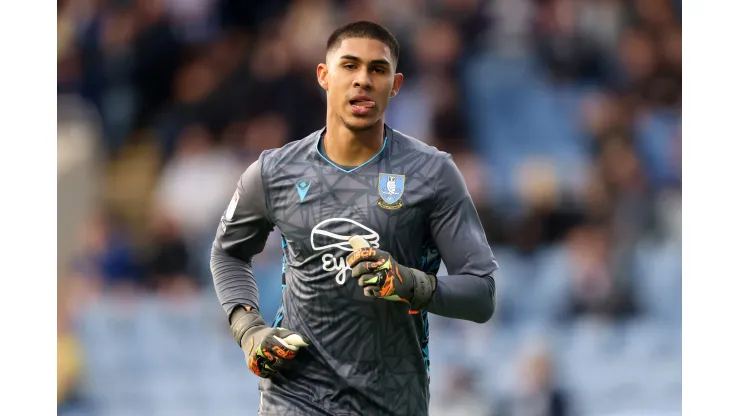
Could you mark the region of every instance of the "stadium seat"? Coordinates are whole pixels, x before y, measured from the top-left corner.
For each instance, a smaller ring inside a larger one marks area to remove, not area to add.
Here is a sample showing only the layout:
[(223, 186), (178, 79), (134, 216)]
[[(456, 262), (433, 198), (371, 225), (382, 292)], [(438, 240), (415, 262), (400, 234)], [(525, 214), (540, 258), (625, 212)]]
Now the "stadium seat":
[[(680, 328), (659, 319), (644, 319), (616, 325), (584, 318), (562, 328), (545, 320), (519, 320), (514, 324), (473, 325), (432, 315), (430, 348), (432, 391), (438, 393), (446, 387), (450, 365), (468, 366), (477, 372), (476, 386), (493, 397), (511, 391), (519, 377), (517, 364), (521, 353), (534, 341), (542, 341), (551, 347), (556, 379), (573, 394), (579, 406), (596, 414), (644, 409), (664, 411), (680, 411), (681, 383), (681, 361)], [(216, 304), (208, 313), (203, 312), (212, 298), (205, 296), (192, 304), (176, 307), (154, 299), (140, 303), (134, 310), (112, 301), (104, 305), (98, 305), (83, 319), (84, 337), (89, 363), (86, 391), (95, 405), (104, 410), (97, 414), (158, 414), (166, 410), (188, 415), (236, 415), (258, 406), (259, 396), (256, 378), (250, 376), (244, 364), (243, 356), (221, 321), (222, 312)], [(501, 292), (513, 297), (532, 292), (531, 298), (545, 303), (554, 301), (546, 297), (562, 296), (567, 274), (556, 265), (563, 253), (553, 250), (541, 258), (540, 266), (558, 273), (534, 276), (537, 285), (515, 276), (500, 275)], [(460, 339), (468, 340), (463, 345), (476, 344), (482, 348), (469, 348), (468, 361), (460, 362)], [(498, 251), (509, 266), (517, 263), (514, 257), (504, 251)], [(512, 274), (527, 272), (515, 265), (506, 269)], [(495, 356), (496, 360), (480, 360), (480, 354)]]
[(681, 320), (682, 289), (681, 250), (680, 243), (651, 244), (643, 244), (637, 252), (636, 261), (636, 277), (634, 281), (639, 300), (649, 315), (661, 320), (666, 324), (680, 326)]
[(497, 299), (496, 310), (494, 320), (501, 325), (510, 325), (515, 324), (516, 320), (523, 315), (522, 306), (523, 308), (522, 300), (527, 298), (524, 295), (527, 289), (527, 283), (532, 274), (528, 272), (528, 264), (520, 259), (520, 258), (511, 248), (505, 247), (492, 247), (493, 252), (500, 265), (500, 269), (495, 274), (497, 294)]
[(653, 111), (645, 114), (638, 119), (636, 129), (638, 152), (641, 157), (652, 182), (659, 185), (676, 180), (677, 170), (674, 165), (678, 162), (674, 161), (677, 156), (673, 147), (680, 131), (680, 116), (666, 111)]

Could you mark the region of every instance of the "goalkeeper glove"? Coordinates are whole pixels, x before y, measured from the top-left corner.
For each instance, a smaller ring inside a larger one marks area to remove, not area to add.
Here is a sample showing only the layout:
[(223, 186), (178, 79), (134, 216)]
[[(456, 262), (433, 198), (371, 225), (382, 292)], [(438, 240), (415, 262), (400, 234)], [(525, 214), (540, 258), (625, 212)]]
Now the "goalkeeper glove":
[(348, 266), (352, 268), (352, 277), (358, 279), (358, 284), (363, 288), (365, 296), (378, 298), (393, 301), (401, 301), (409, 304), (411, 311), (417, 311), (423, 309), (431, 299), (436, 289), (437, 281), (436, 276), (398, 264), (388, 252), (370, 247), (368, 243), (360, 237), (356, 236), (349, 240), (355, 250), (347, 259)]
[(244, 352), (246, 361), (250, 370), (259, 377), (266, 378), (272, 377), (279, 370), (285, 368), (295, 356), (300, 347), (308, 346), (306, 339), (302, 336), (292, 331), (282, 328), (274, 328), (266, 326), (259, 313), (249, 307), (239, 307), (235, 309), (230, 318), (232, 334)]

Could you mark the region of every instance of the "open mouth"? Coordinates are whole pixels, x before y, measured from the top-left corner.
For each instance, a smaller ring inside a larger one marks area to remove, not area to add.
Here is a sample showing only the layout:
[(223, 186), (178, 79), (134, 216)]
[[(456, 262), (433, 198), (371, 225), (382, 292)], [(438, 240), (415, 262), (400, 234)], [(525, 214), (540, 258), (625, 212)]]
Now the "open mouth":
[(353, 99), (349, 102), (351, 106), (353, 114), (365, 114), (375, 107), (375, 102), (367, 98), (356, 98), (358, 99)]

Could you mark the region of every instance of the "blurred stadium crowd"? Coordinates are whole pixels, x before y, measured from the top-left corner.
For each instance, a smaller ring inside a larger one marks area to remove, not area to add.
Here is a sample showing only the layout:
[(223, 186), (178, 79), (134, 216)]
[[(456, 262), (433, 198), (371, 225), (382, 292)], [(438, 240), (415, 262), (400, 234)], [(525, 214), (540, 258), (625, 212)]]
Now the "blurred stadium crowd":
[[(388, 111), (387, 124), (451, 153), (464, 174), (502, 271), (497, 276), (499, 299), (495, 318), (485, 326), (431, 316), (432, 415), (656, 415), (681, 414), (681, 1), (666, 0), (58, 0), (58, 89), (60, 121), (78, 107), (97, 156), (90, 171), (70, 180), (80, 193), (60, 193), (60, 204), (79, 202), (88, 187), (95, 187), (92, 206), (61, 244), (70, 254), (59, 275), (58, 402), (60, 415), (255, 415), (258, 402), (257, 379), (246, 370), (240, 350), (231, 339), (208, 272), (209, 249), (219, 219), (243, 170), (264, 150), (301, 138), (325, 124), (324, 96), (315, 79), (315, 67), (323, 58), (326, 38), (337, 25), (359, 19), (381, 22), (397, 36), (403, 48), (399, 68), (407, 80)], [(263, 315), (272, 316), (280, 303), (280, 237), (274, 234), (266, 250), (255, 259)], [(59, 158), (67, 164), (87, 148), (74, 138), (83, 131), (78, 128), (60, 131)]]

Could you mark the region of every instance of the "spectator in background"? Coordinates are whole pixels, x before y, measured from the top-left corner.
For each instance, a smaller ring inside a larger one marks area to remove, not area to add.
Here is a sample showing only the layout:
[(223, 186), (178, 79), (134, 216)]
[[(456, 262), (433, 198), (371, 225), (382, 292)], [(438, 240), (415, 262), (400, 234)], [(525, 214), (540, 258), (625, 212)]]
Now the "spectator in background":
[(598, 7), (615, 7), (614, 5), (588, 3), (571, 0), (544, 0), (540, 6), (537, 20), (538, 46), (540, 57), (548, 69), (553, 80), (561, 82), (583, 81), (600, 82), (609, 78), (608, 59), (605, 50), (608, 43), (612, 41), (614, 34), (619, 26), (619, 14), (609, 13), (599, 13)]
[(174, 152), (179, 137), (183, 135), (182, 131), (186, 125), (200, 123), (205, 126), (213, 123), (217, 109), (206, 105), (206, 101), (211, 95), (218, 85), (217, 72), (209, 62), (203, 57), (196, 57), (183, 64), (178, 70), (173, 80), (173, 95), (170, 103), (158, 118), (156, 131), (160, 144), (160, 150), (164, 160), (169, 160)]
[(467, 148), (459, 146), (458, 144), (464, 141), (459, 139), (453, 142), (457, 145), (456, 147), (453, 143), (452, 148), (438, 147), (444, 151), (449, 151), (452, 155), (455, 162), (458, 165), (467, 185), (471, 197), (476, 205), (479, 216), (489, 242), (489, 244), (499, 244), (504, 241), (506, 227), (502, 219), (499, 215), (492, 202), (489, 184), (492, 178), (490, 172), (478, 156)]
[(649, 30), (639, 26), (626, 31), (623, 36), (619, 49), (621, 64), (624, 70), (624, 76), (620, 86), (632, 94), (633, 105), (638, 109), (643, 111), (653, 108), (679, 108), (681, 99), (681, 69), (676, 66), (680, 59), (680, 55), (677, 51), (679, 45), (679, 41), (674, 29), (669, 29), (656, 35)]
[(632, 6), (632, 12), (637, 23), (647, 28), (654, 33), (661, 33), (675, 25), (676, 21), (676, 12), (670, 0), (633, 0), (628, 3)]
[(476, 387), (475, 382), (477, 375), (475, 369), (468, 366), (461, 365), (457, 366), (449, 366), (445, 383), (445, 387), (440, 396), (432, 397), (432, 403), (430, 406), (429, 416), (459, 415), (482, 416), (488, 413), (488, 406), (486, 402), (487, 397), (480, 392)]
[(288, 136), (293, 140), (301, 139), (306, 131), (318, 129), (324, 114), (324, 98), (316, 84), (315, 67), (304, 68), (305, 63), (296, 56), (287, 36), (283, 35), (287, 28), (282, 27), (269, 28), (263, 33), (249, 61), (250, 85), (248, 103), (240, 117), (258, 118), (266, 113), (276, 113), (285, 118), (288, 129)]
[(289, 126), (285, 118), (279, 113), (265, 113), (251, 119), (247, 122), (238, 122), (234, 123), (224, 132), (223, 143), (229, 147), (234, 153), (240, 155), (242, 166), (248, 166), (255, 161), (264, 150), (281, 147), (288, 142), (289, 134)]
[[(390, 101), (387, 122), (412, 136), (428, 142), (435, 139), (435, 123), (445, 112), (450, 111), (457, 116), (459, 111), (455, 78), (455, 64), (461, 53), (461, 43), (460, 34), (455, 26), (441, 19), (422, 22), (413, 37), (411, 47), (413, 54), (410, 65), (416, 74), (404, 83), (403, 92)], [(453, 139), (462, 139), (465, 135), (463, 131), (461, 136)]]
[(57, 89), (58, 93), (73, 93), (80, 88), (80, 80), (82, 73), (80, 54), (80, 46), (77, 41), (78, 21), (83, 20), (86, 13), (78, 6), (73, 2), (71, 3), (67, 1), (58, 3), (57, 20)]
[(178, 141), (175, 154), (170, 163), (165, 166), (156, 189), (154, 199), (155, 209), (160, 210), (173, 220), (193, 253), (197, 253), (193, 259), (204, 284), (209, 283), (208, 261), (213, 230), (217, 225), (227, 203), (235, 190), (236, 182), (244, 168), (235, 156), (227, 149), (215, 146), (213, 136), (209, 130), (201, 125), (193, 125), (184, 129)]
[(196, 277), (198, 270), (194, 267), (193, 256), (190, 248), (182, 236), (176, 221), (170, 217), (163, 211), (155, 211), (152, 216), (150, 235), (152, 241), (147, 251), (148, 257), (146, 261), (147, 285), (162, 294), (191, 294), (197, 289), (200, 283)]
[(217, 10), (215, 6), (219, 3), (217, 0), (160, 0), (164, 12), (172, 23), (172, 26), (177, 36), (183, 43), (196, 44), (203, 43), (218, 36), (219, 32)]
[(554, 376), (551, 362), (548, 352), (541, 346), (528, 346), (520, 357), (519, 376), (515, 391), (503, 400), (493, 415), (498, 416), (567, 416), (573, 414), (568, 395), (564, 389), (558, 385)]
[(631, 247), (650, 230), (652, 217), (652, 201), (648, 184), (643, 173), (641, 163), (632, 146), (630, 138), (620, 134), (614, 134), (603, 140), (596, 161), (599, 170), (595, 174), (601, 178), (608, 194), (612, 229), (616, 233), (615, 238), (627, 247)]
[(124, 146), (126, 140), (135, 127), (133, 122), (137, 109), (138, 99), (133, 80), (135, 58), (134, 42), (137, 30), (136, 13), (128, 8), (117, 8), (106, 11), (89, 29), (88, 42), (84, 51), (84, 74), (89, 77), (88, 81), (94, 89), (92, 93), (101, 112), (107, 148), (112, 156)]
[(491, 23), (490, 17), (486, 12), (485, 8), (489, 2), (478, 0), (442, 0), (430, 6), (435, 9), (431, 13), (435, 15), (442, 16), (454, 25), (460, 37), (460, 46), (461, 48), (460, 57), (466, 59), (480, 52), (485, 44), (485, 33)]
[(289, 5), (280, 25), (280, 33), (286, 43), (287, 52), (297, 67), (314, 69), (311, 73), (315, 74), (316, 63), (321, 61), (325, 54), (325, 43), (331, 32), (333, 21), (338, 17), (331, 0), (294, 0)]
[(109, 211), (102, 210), (91, 217), (82, 233), (82, 243), (81, 252), (75, 263), (73, 280), (79, 284), (78, 288), (83, 291), (82, 298), (93, 298), (101, 291), (123, 294), (127, 294), (138, 291), (143, 282), (138, 258), (132, 241), (122, 222), (118, 220), (115, 214)]
[(654, 217), (654, 198), (643, 165), (634, 148), (636, 139), (624, 96), (614, 92), (609, 92), (602, 95), (598, 95), (587, 101), (584, 110), (584, 122), (590, 141), (593, 160), (591, 174), (582, 196), (586, 218), (590, 221), (606, 224), (613, 240), (617, 280), (630, 280), (631, 265), (635, 259), (637, 243), (655, 230)]
[(72, 0), (65, 9), (76, 19), (76, 34), (79, 38), (79, 62), (82, 70), (79, 88), (82, 95), (96, 104), (102, 116), (106, 146), (110, 156), (116, 156), (133, 132), (146, 126), (171, 94), (171, 82), (181, 57), (181, 48), (163, 11), (161, 0), (129, 2), (84, 2)]
[(615, 271), (613, 252), (613, 241), (608, 228), (600, 224), (585, 224), (574, 229), (568, 234), (567, 244), (570, 281), (569, 286), (569, 296), (570, 300), (566, 316), (570, 319), (575, 319), (586, 316), (602, 318), (609, 321), (621, 319), (628, 317), (635, 312), (634, 300), (627, 281), (618, 280)]
[(533, 41), (532, 25), (536, 20), (537, 8), (534, 1), (510, 0), (495, 0), (482, 3), (487, 6), (486, 12), (490, 17), (491, 23), (488, 35), (491, 49), (504, 56), (521, 56), (527, 53)]
[(202, 236), (211, 234), (225, 207), (223, 202), (229, 200), (235, 189), (236, 181), (243, 167), (228, 150), (215, 146), (212, 134), (205, 126), (193, 125), (184, 129), (179, 139), (173, 160), (164, 168), (157, 187), (155, 199), (157, 207), (173, 218), (187, 241), (198, 241)]
[(614, 134), (627, 135), (632, 135), (631, 115), (627, 108), (625, 97), (616, 91), (601, 91), (587, 97), (583, 102), (580, 115), (581, 119), (581, 127), (584, 133), (590, 140), (589, 145), (593, 155), (597, 153), (606, 137)]
[(657, 69), (657, 63), (655, 46), (646, 30), (638, 26), (630, 28), (623, 33), (618, 51), (623, 74), (622, 87), (631, 90), (642, 90), (649, 79)]
[(519, 194), (522, 205), (517, 216), (507, 228), (508, 240), (520, 253), (530, 255), (535, 253), (541, 247), (562, 240), (564, 236), (582, 216), (580, 208), (575, 202), (571, 202), (560, 186), (559, 176), (552, 160), (546, 157), (529, 157), (519, 165), (517, 172), (517, 182)]
[(182, 43), (176, 36), (175, 31), (165, 9), (164, 0), (135, 0), (135, 14), (136, 34), (133, 39), (132, 48), (133, 67), (131, 71), (131, 78), (132, 86), (136, 92), (136, 110), (134, 120), (136, 129), (142, 129), (149, 125), (153, 118), (166, 102), (172, 91), (172, 80), (181, 62), (182, 54)]

